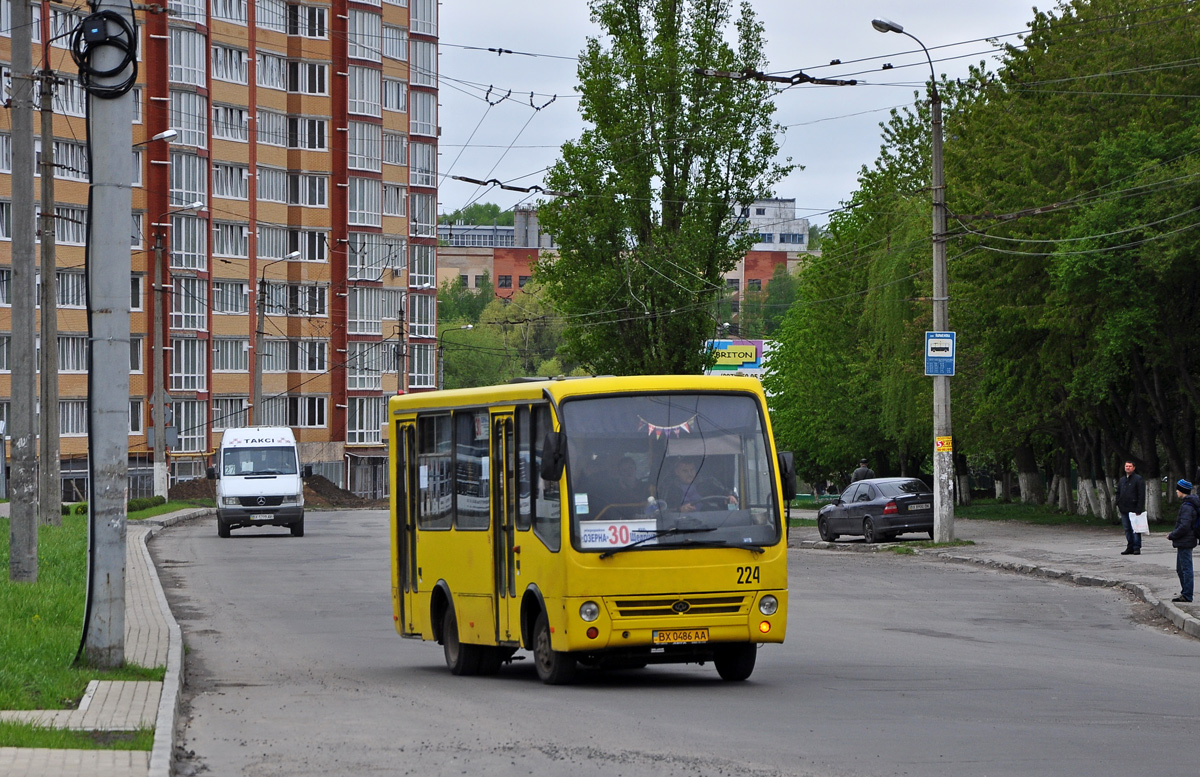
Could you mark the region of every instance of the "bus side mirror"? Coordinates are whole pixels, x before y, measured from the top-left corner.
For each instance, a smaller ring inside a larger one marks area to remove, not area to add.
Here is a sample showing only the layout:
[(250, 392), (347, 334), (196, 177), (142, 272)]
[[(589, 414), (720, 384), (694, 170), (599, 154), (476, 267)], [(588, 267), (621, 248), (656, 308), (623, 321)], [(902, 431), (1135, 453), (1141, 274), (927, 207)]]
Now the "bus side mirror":
[(215, 466), (210, 466), (207, 468), (206, 475), (207, 479), (212, 480), (217, 479), (217, 474)]
[(313, 475), (313, 470), (312, 465), (304, 465), (302, 472), (302, 477), (305, 479), (310, 479)]
[(779, 466), (782, 482), (784, 499), (789, 502), (795, 498), (797, 493), (797, 478), (795, 469), (793, 452), (787, 451), (782, 451), (778, 453)]
[(543, 480), (555, 482), (561, 479), (565, 465), (566, 457), (566, 438), (562, 432), (548, 432), (544, 439), (542, 457), (540, 467), (540, 476)]

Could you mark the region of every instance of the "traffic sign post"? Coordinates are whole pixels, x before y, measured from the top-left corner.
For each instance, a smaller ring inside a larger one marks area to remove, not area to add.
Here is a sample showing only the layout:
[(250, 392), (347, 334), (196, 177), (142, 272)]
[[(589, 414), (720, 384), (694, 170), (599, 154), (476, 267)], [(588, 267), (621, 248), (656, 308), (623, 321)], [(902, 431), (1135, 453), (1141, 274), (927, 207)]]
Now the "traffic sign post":
[(955, 376), (956, 336), (955, 332), (932, 332), (926, 331), (925, 361), (925, 376)]

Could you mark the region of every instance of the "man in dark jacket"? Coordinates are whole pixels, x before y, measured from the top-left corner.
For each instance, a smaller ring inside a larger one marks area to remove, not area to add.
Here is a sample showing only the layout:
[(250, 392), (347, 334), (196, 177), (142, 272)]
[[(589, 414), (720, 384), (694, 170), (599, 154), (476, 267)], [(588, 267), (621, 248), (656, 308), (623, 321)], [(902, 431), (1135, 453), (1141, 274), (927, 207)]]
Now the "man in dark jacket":
[(1192, 553), (1197, 544), (1196, 528), (1197, 520), (1200, 515), (1200, 496), (1192, 494), (1193, 484), (1183, 478), (1176, 483), (1177, 494), (1182, 500), (1175, 528), (1168, 536), (1177, 551), (1177, 572), (1181, 585), (1181, 594), (1171, 601), (1176, 602), (1192, 602), (1194, 591), (1194, 577)]
[(851, 482), (854, 482), (875, 477), (875, 473), (869, 468), (867, 459), (865, 458), (860, 459), (860, 466), (853, 471)]
[(1129, 513), (1141, 513), (1145, 511), (1145, 485), (1142, 477), (1135, 472), (1136, 467), (1133, 461), (1126, 461), (1124, 465), (1125, 474), (1118, 482), (1116, 488), (1116, 505), (1127, 541), (1127, 546), (1121, 555), (1140, 555), (1142, 539), (1140, 533), (1134, 532), (1129, 517)]

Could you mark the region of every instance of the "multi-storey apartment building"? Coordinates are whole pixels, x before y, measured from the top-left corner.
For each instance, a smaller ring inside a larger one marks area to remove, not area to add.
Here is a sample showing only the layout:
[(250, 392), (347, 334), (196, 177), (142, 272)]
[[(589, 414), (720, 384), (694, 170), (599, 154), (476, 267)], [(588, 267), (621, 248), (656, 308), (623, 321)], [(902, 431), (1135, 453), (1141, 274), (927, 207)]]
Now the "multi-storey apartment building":
[[(388, 394), (434, 388), (436, 330), (437, 0), (172, 0), (137, 11), (140, 60), (134, 103), (129, 450), (132, 496), (149, 492), (152, 396), (159, 380), (166, 391), (172, 481), (201, 476), (224, 429), (247, 424), (293, 426), (305, 463), (364, 494), (382, 492), (385, 454), (381, 432)], [(60, 398), (64, 499), (86, 491), (86, 318), (82, 293), (87, 211), (85, 98), (61, 33), (72, 30), (84, 13), (65, 4), (34, 5), (34, 62), (49, 61), (61, 78), (54, 101)], [(0, 344), (12, 337), (9, 312), (11, 165), (9, 118), (0, 114)], [(11, 0), (0, 2), (0, 59), (10, 62), (11, 29)], [(9, 393), (7, 347), (0, 349), (0, 413), (6, 413)], [(252, 406), (255, 373), (261, 374), (262, 406)], [(169, 143), (150, 139), (170, 129), (178, 133)], [(154, 289), (155, 264), (163, 283)]]

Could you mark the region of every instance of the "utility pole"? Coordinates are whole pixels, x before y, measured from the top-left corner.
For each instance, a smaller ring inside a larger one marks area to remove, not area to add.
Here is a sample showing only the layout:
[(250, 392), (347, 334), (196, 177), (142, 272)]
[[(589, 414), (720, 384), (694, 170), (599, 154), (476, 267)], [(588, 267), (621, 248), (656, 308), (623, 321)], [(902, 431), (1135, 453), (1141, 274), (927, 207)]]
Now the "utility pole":
[(11, 40), (12, 62), (11, 136), (12, 150), (12, 195), (11, 214), (12, 236), (12, 271), (9, 292), (11, 304), (12, 328), (10, 344), (11, 368), (11, 394), (8, 430), (12, 440), (10, 498), (11, 502), (9, 574), (13, 582), (36, 582), (38, 573), (37, 538), (36, 424), (34, 420), (37, 385), (35, 370), (35, 339), (36, 265), (34, 257), (35, 203), (33, 180), (34, 158), (32, 58), (31, 3), (19, 0), (10, 4), (14, 33)]
[(89, 665), (105, 668), (120, 667), (124, 662), (129, 384), (130, 293), (131, 259), (128, 230), (132, 205), (131, 132), (136, 51), (136, 27), (131, 5), (102, 0), (81, 23), (85, 57), (75, 56), (88, 94), (92, 192), (89, 243), (87, 247), (88, 306), (91, 354), (88, 382), (89, 410), (89, 540), (90, 560), (83, 651)]
[(263, 342), (265, 337), (264, 322), (268, 283), (265, 277), (265, 270), (275, 264), (301, 258), (302, 252), (298, 250), (289, 253), (280, 259), (264, 264), (260, 271), (260, 277), (256, 297), (256, 310), (253, 347), (254, 365), (251, 403), (251, 415), (250, 422), (252, 426), (262, 426), (262, 414)]
[(42, 151), (41, 156), (41, 258), (40, 381), (39, 512), (42, 525), (62, 525), (61, 501), (59, 414), (58, 347), (56, 261), (54, 138), (53, 127), (53, 88), (56, 77), (48, 66), (42, 70), (40, 99)]

